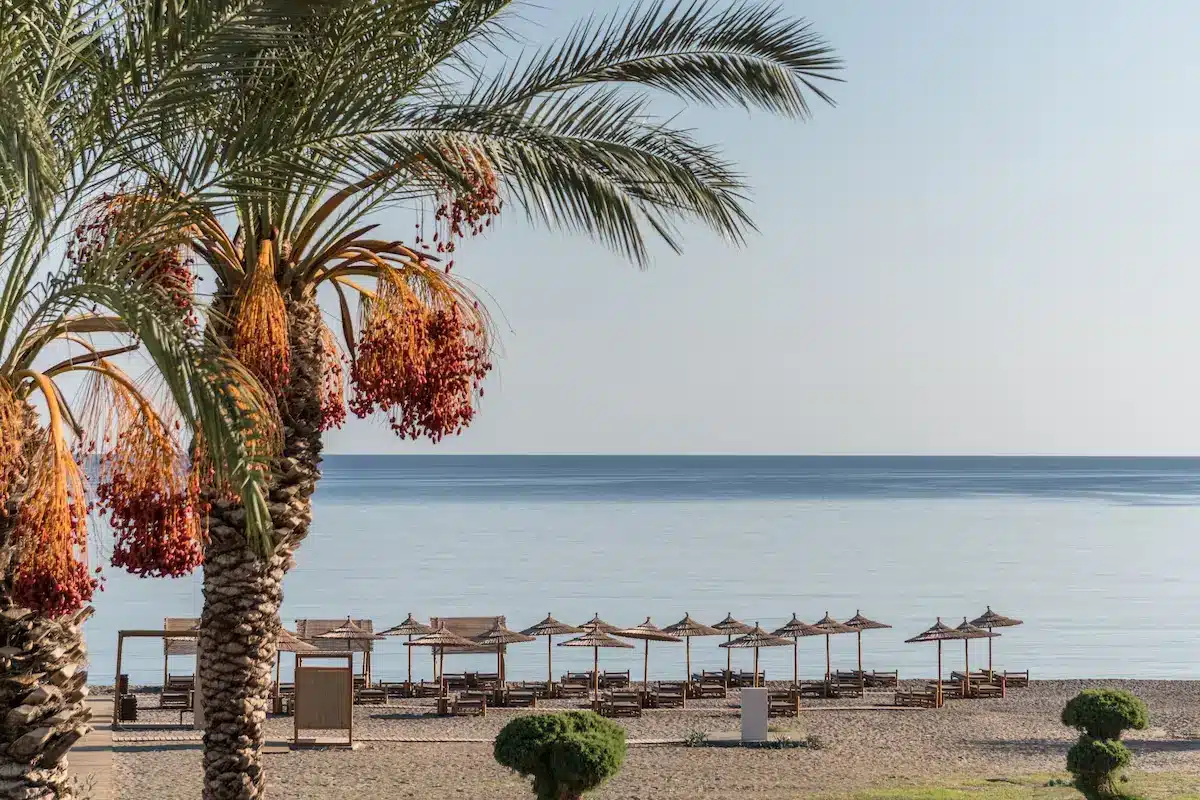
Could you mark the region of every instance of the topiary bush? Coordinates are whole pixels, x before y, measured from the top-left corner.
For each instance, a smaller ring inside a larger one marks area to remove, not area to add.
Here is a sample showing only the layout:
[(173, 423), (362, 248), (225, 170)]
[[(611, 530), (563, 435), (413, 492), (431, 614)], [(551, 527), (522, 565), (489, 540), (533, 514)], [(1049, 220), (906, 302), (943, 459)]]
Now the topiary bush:
[(1068, 751), (1067, 768), (1075, 778), (1075, 787), (1089, 800), (1122, 800), (1128, 797), (1117, 788), (1118, 771), (1128, 766), (1132, 759), (1132, 752), (1119, 740), (1124, 730), (1143, 730), (1149, 725), (1148, 711), (1143, 701), (1126, 690), (1087, 689), (1068, 702), (1062, 713), (1062, 722), (1081, 731), (1080, 740)]
[(507, 724), (495, 738), (494, 755), (497, 762), (532, 780), (532, 787), (539, 800), (578, 800), (586, 792), (596, 788), (619, 771), (626, 754), (625, 732), (622, 727), (596, 714), (586, 711), (572, 711), (564, 713), (519, 716)]
[(1062, 720), (1065, 725), (1076, 728), (1091, 738), (1104, 740), (1119, 739), (1125, 730), (1143, 730), (1149, 725), (1148, 709), (1142, 700), (1128, 691), (1108, 689), (1086, 689), (1067, 703), (1062, 714)]

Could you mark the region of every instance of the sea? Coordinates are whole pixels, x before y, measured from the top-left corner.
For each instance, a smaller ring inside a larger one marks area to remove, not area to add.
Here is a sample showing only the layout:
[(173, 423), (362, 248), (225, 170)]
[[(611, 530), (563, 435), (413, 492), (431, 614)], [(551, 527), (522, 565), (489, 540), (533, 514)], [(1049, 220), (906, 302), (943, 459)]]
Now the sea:
[[(378, 631), (415, 616), (504, 616), (512, 629), (529, 627), (549, 614), (576, 626), (596, 614), (614, 626), (669, 625), (687, 614), (710, 625), (727, 615), (771, 630), (790, 619), (847, 618), (858, 612), (893, 627), (862, 634), (865, 668), (899, 670), (901, 677), (932, 677), (936, 671), (936, 646), (905, 642), (940, 619), (951, 626), (991, 609), (1024, 622), (992, 641), (996, 669), (1030, 670), (1034, 678), (1196, 679), (1200, 662), (1200, 458), (1144, 458), (589, 456), (332, 456), (326, 457), (311, 530), (285, 583), (284, 623), (301, 618), (370, 618)], [(200, 616), (202, 578), (140, 579), (111, 569), (87, 630), (93, 683), (113, 682), (117, 629), (161, 629), (164, 617)], [(802, 679), (825, 674), (826, 641), (814, 636), (759, 653), (769, 679), (791, 679), (796, 654)], [(146, 638), (125, 643), (123, 670), (136, 684), (162, 681), (162, 644)], [(544, 639), (508, 647), (507, 668), (511, 679), (545, 678), (548, 647)], [(409, 664), (402, 638), (376, 642), (372, 672), (383, 680), (402, 680)], [(684, 645), (654, 642), (648, 650), (651, 680), (683, 677)], [(599, 651), (601, 668), (643, 674), (644, 643)], [(691, 640), (693, 670), (725, 667), (724, 636)], [(945, 644), (946, 672), (970, 659), (972, 668), (986, 665), (988, 643)], [(591, 667), (593, 650), (558, 646), (553, 646), (554, 673)], [(837, 635), (829, 640), (834, 669), (855, 666), (856, 636)], [(496, 669), (491, 655), (447, 656), (447, 672)], [(413, 678), (431, 677), (432, 656), (418, 647)], [(195, 658), (175, 656), (171, 673), (191, 672)], [(749, 669), (753, 653), (734, 650), (733, 667)], [(101, 538), (93, 558), (106, 556), (112, 545)]]

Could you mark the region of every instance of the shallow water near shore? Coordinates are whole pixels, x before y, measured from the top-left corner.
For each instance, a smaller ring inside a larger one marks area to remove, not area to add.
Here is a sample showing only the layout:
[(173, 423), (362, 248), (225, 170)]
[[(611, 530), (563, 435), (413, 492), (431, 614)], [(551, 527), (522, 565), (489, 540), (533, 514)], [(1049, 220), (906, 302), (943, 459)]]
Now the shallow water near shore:
[[(952, 625), (992, 607), (1027, 624), (1001, 632), (994, 644), (997, 668), (1031, 669), (1035, 677), (1185, 678), (1195, 676), (1194, 626), (1200, 618), (1200, 598), (1190, 585), (1200, 570), (1200, 459), (687, 457), (330, 456), (316, 498), (314, 526), (285, 585), (284, 622), (297, 618), (370, 617), (379, 630), (414, 615), (506, 615), (510, 628), (525, 628), (550, 613), (576, 625), (597, 612), (610, 623), (633, 626), (649, 615), (662, 627), (688, 613), (710, 625), (730, 611), (743, 621), (778, 627), (794, 612), (810, 623), (828, 611), (840, 620), (860, 611), (896, 627), (863, 635), (866, 668), (899, 669), (903, 677), (934, 675), (936, 647), (903, 643), (941, 616)], [(159, 628), (164, 616), (198, 616), (201, 604), (200, 576), (173, 581), (141, 580), (108, 569), (108, 584), (87, 627), (93, 683), (111, 683), (117, 628)], [(123, 668), (137, 684), (162, 680), (161, 644), (146, 640), (126, 646)], [(508, 649), (510, 678), (545, 678), (545, 640)], [(400, 640), (378, 642), (373, 666), (377, 678), (403, 679), (407, 656)], [(654, 643), (650, 650), (651, 679), (683, 675), (684, 647)], [(825, 642), (818, 637), (799, 640), (800, 675), (817, 678), (824, 672)], [(726, 653), (710, 638), (692, 641), (693, 669), (723, 667)], [(601, 650), (601, 668), (642, 670), (641, 642), (634, 650)], [(771, 678), (791, 677), (791, 647), (762, 650), (762, 666)], [(554, 647), (554, 672), (591, 665), (592, 651)], [(831, 643), (835, 667), (850, 668), (856, 659), (854, 636), (836, 636)], [(463, 656), (447, 659), (447, 671), (490, 668), (495, 658)], [(962, 667), (963, 645), (945, 646), (945, 670)], [(972, 667), (986, 665), (987, 643), (971, 644)], [(430, 675), (429, 654), (416, 653), (416, 677)], [(734, 653), (735, 668), (750, 666), (751, 652)], [(171, 671), (192, 671), (182, 657)]]

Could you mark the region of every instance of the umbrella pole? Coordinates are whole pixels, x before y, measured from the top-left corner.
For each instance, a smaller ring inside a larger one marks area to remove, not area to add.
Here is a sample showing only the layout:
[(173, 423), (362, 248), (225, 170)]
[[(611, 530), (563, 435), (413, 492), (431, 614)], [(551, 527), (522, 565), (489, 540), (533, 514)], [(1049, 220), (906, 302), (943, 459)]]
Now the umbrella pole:
[(830, 634), (826, 634), (827, 667), (826, 676), (825, 675), (827, 681), (831, 678), (831, 655)]
[(547, 636), (548, 658), (548, 674), (547, 697), (549, 697), (552, 690), (553, 683), (552, 666), (552, 636)]
[(505, 683), (502, 644), (497, 644), (497, 659), (498, 677), (501, 688)]
[(409, 645), (407, 648), (408, 652), (407, 656), (408, 666), (408, 683), (411, 688), (412, 682), (412, 649), (411, 644), (413, 637), (411, 634), (407, 636)]
[(690, 637), (684, 637), (685, 643), (686, 677), (685, 675), (685, 687), (690, 687), (691, 676), (690, 661)]
[(938, 665), (937, 680), (937, 699), (938, 705), (940, 708), (942, 701), (942, 642), (939, 638), (937, 642)]
[[(993, 671), (992, 644), (992, 637), (988, 637), (988, 668), (989, 676), (990, 678)], [(989, 634), (993, 631), (989, 626)]]
[[(731, 648), (727, 648), (727, 667), (725, 677), (725, 683), (726, 689), (728, 689), (731, 675), (731, 655), (732, 653)], [(732, 639), (732, 634), (727, 634), (727, 645)]]
[(862, 633), (860, 629), (857, 633), (857, 644), (858, 666), (860, 689), (860, 696), (865, 693), (865, 675), (863, 670), (862, 649)]
[(649, 639), (646, 639), (644, 643), (645, 644), (644, 651), (644, 672), (643, 689), (648, 691), (648, 653)]
[(965, 676), (964, 697), (968, 695), (970, 691), (970, 680), (969, 657), (969, 639), (964, 639), (964, 658)]
[(594, 697), (595, 701), (599, 699), (599, 683), (598, 660), (598, 647), (594, 647), (594, 666), (593, 671)]
[(798, 687), (798, 639), (794, 638), (793, 640), (794, 652), (794, 687)]
[(281, 665), (281, 660), (282, 656), (281, 652), (277, 651), (277, 660), (275, 682), (273, 695), (277, 699), (280, 695)]
[(758, 685), (759, 659), (759, 648), (755, 647), (754, 650), (754, 668), (753, 687), (758, 689)]

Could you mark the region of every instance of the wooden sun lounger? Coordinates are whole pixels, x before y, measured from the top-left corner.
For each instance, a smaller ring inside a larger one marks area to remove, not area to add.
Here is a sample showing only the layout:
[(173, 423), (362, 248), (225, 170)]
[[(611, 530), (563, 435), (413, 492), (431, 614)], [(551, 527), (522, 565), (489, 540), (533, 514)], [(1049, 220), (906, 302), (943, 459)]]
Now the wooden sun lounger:
[(867, 688), (893, 689), (898, 687), (898, 671), (871, 671), (864, 674), (864, 683)]
[(1027, 670), (1019, 672), (1006, 671), (1002, 674), (1007, 688), (1028, 688), (1030, 680), (1030, 672)]
[(610, 717), (640, 717), (642, 713), (642, 706), (638, 692), (631, 690), (612, 690), (602, 699), (600, 707), (602, 715)]
[(499, 673), (477, 673), (472, 676), (472, 688), (482, 690), (489, 690), (497, 688), (499, 684)]
[(656, 708), (682, 708), (686, 707), (685, 688), (684, 683), (668, 682), (662, 682), (651, 691), (650, 702)]
[(355, 692), (354, 703), (360, 705), (382, 705), (386, 704), (387, 698), (387, 691), (382, 688), (365, 686)]
[(443, 694), (442, 685), (440, 681), (428, 681), (422, 680), (412, 685), (412, 692), (414, 697), (423, 698), (439, 697)]
[[(754, 673), (750, 671), (731, 672), (730, 681), (730, 685), (740, 687), (752, 687), (754, 684)], [(766, 679), (766, 675), (765, 670), (758, 673), (758, 684), (760, 687), (765, 685)]]
[(799, 709), (799, 696), (791, 690), (768, 691), (768, 717), (787, 716), (797, 716)]
[(895, 694), (895, 705), (908, 707), (938, 708), (941, 704), (938, 697), (936, 685), (931, 685), (922, 690), (897, 690)]
[(722, 680), (716, 680), (704, 679), (692, 684), (692, 690), (693, 696), (699, 699), (723, 699), (727, 697), (728, 692)]
[(442, 679), (447, 689), (452, 691), (459, 690), (465, 690), (470, 688), (470, 681), (466, 673), (461, 673), (453, 674), (447, 673), (442, 675)]
[(810, 681), (801, 680), (797, 690), (799, 697), (804, 698), (823, 698), (827, 697), (828, 686), (824, 680), (817, 681), (809, 680)]
[(512, 687), (505, 690), (504, 697), (506, 707), (536, 707), (539, 693), (536, 689)]
[(380, 682), (379, 688), (383, 690), (387, 699), (400, 698), (405, 698), (409, 697), (411, 688), (407, 682)]
[(629, 670), (625, 671), (605, 671), (600, 674), (600, 684), (601, 688), (624, 688), (629, 686), (631, 681)]
[(450, 714), (457, 716), (475, 715), (486, 716), (487, 704), (486, 696), (482, 693), (468, 691), (460, 694), (454, 698)]

